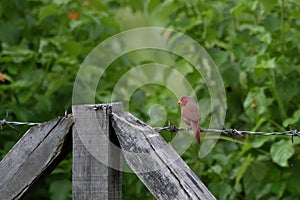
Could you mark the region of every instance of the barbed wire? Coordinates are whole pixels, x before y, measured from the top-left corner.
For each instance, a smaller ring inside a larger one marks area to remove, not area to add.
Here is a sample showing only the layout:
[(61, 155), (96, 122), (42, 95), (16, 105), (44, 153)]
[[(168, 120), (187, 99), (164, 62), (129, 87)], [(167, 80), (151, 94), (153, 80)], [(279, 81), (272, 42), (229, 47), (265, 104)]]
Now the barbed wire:
[(22, 122), (12, 121), (8, 121), (5, 119), (1, 120), (0, 121), (0, 129), (2, 130), (4, 125), (6, 125), (13, 129), (14, 130), (18, 132), (20, 132), (17, 128), (12, 125), (24, 125), (33, 126), (38, 125), (41, 123), (27, 122)]
[[(8, 112), (6, 112), (6, 116), (5, 119), (1, 120), (0, 121), (0, 128), (1, 130), (3, 126), (6, 125), (15, 130), (19, 132), (19, 130), (12, 125), (21, 125), (34, 126), (39, 125), (42, 123), (30, 122), (26, 122), (12, 121), (8, 121)], [(65, 116), (69, 115), (68, 114), (67, 110), (65, 110), (64, 115)]]
[(24, 125), (33, 126), (38, 125), (41, 123), (29, 122), (22, 122), (12, 121), (8, 121), (4, 119), (2, 120), (0, 120), (0, 126), (7, 125)]
[[(245, 135), (260, 135), (264, 136), (279, 135), (291, 136), (291, 139), (293, 143), (294, 141), (294, 137), (300, 136), (300, 134), (299, 130), (295, 129), (292, 129), (290, 125), (289, 127), (290, 129), (289, 131), (277, 132), (265, 132), (257, 131), (259, 132), (249, 131), (240, 131), (236, 129), (205, 129), (201, 128), (201, 132), (206, 133), (217, 133), (234, 137), (237, 136), (245, 137), (243, 136)], [(160, 131), (164, 130), (169, 131), (172, 133), (180, 131), (192, 131), (192, 128), (190, 127), (183, 127), (171, 126), (169, 123), (169, 126), (163, 127), (154, 127), (152, 128), (156, 131)]]
[[(289, 126), (290, 130), (289, 131), (277, 132), (265, 132), (257, 131), (259, 132), (251, 131), (240, 131), (236, 129), (224, 129), (226, 128), (220, 129), (205, 129), (201, 128), (201, 132), (206, 133), (217, 133), (234, 137), (239, 136), (244, 137), (244, 135), (260, 135), (264, 136), (279, 135), (291, 136), (292, 142), (294, 142), (294, 137), (298, 137), (300, 136), (300, 132), (296, 129), (292, 129), (290, 125)], [(39, 125), (42, 123), (30, 122), (9, 121), (7, 119), (8, 118), (8, 114), (6, 114), (6, 119), (1, 120), (0, 121), (0, 129), (2, 129), (4, 125), (6, 125), (15, 130), (19, 132), (20, 132), (17, 128), (12, 125), (21, 125), (34, 126)], [(168, 126), (164, 127), (154, 127), (152, 128), (156, 131), (160, 131), (164, 130), (169, 131), (172, 133), (175, 133), (181, 131), (192, 131), (192, 127), (178, 127), (174, 125), (170, 125), (170, 122), (168, 122)], [(67, 114), (67, 112), (65, 112), (65, 117)]]
[(8, 121), (8, 111), (6, 111), (6, 115), (5, 119), (1, 120), (0, 121), (0, 130), (2, 130), (4, 125), (6, 125), (13, 129), (14, 130), (18, 132), (20, 132), (17, 128), (12, 125), (26, 125), (33, 126), (38, 125), (41, 123), (27, 122), (22, 122), (12, 121)]

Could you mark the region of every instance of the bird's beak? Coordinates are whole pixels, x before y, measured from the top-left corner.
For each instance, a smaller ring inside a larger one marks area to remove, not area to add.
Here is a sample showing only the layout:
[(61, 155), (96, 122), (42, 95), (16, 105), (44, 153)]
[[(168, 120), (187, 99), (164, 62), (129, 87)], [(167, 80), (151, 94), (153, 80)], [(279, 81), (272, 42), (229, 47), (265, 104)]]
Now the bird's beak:
[(182, 103), (181, 99), (180, 101), (179, 99), (178, 104), (181, 105)]

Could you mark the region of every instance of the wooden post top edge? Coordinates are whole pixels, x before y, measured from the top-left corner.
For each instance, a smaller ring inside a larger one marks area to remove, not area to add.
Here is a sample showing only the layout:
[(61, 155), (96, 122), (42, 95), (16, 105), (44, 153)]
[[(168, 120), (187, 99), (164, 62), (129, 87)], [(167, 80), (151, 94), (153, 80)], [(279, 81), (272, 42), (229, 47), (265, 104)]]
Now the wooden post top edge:
[(120, 106), (124, 104), (121, 102), (112, 102), (110, 103), (103, 103), (87, 104), (80, 104), (72, 105), (72, 108), (81, 107), (90, 107), (92, 108), (99, 107), (114, 106), (112, 107), (116, 106)]

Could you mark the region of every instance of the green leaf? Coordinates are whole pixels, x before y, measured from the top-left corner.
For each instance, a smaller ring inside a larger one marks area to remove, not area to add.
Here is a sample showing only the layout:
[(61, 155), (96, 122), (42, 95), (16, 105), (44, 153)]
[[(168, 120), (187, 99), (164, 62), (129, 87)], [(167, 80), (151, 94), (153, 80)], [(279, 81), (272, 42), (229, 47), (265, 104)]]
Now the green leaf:
[(296, 111), (295, 111), (292, 118), (288, 118), (283, 122), (283, 126), (286, 127), (288, 127), (288, 125), (292, 125), (299, 121), (300, 117), (300, 109)]
[(242, 166), (238, 169), (237, 176), (236, 176), (234, 188), (237, 189), (240, 182), (240, 181), (245, 173), (248, 167), (251, 160), (252, 155), (250, 154), (248, 154), (248, 155), (244, 161), (243, 162)]
[(0, 30), (6, 30), (4, 31), (0, 31), (0, 41), (4, 42), (2, 43), (14, 44), (18, 44), (18, 41), (20, 37), (22, 29), (20, 23), (23, 22), (19, 19), (10, 19), (8, 20), (0, 20)]
[(257, 190), (258, 186), (261, 183), (259, 182), (253, 177), (252, 173), (248, 170), (245, 174), (243, 179), (242, 180), (243, 185), (245, 189), (244, 190), (245, 194), (245, 198), (243, 199), (249, 200), (247, 199), (251, 200), (249, 199), (255, 199), (255, 194)]
[(293, 164), (289, 170), (290, 175), (287, 180), (287, 191), (291, 192), (290, 193), (295, 195), (299, 197), (300, 195), (300, 189), (299, 185), (300, 175), (299, 171), (300, 167), (300, 161), (298, 158)]
[(253, 177), (256, 181), (263, 181), (270, 171), (269, 169), (270, 165), (267, 165), (266, 162), (258, 160), (257, 160), (250, 164), (249, 168)]
[(160, 0), (152, 0), (148, 1), (147, 8), (147, 10), (150, 14), (153, 10), (154, 12), (156, 8), (161, 4)]
[(51, 112), (52, 105), (53, 103), (48, 96), (39, 94), (35, 94), (34, 97), (35, 98), (37, 102), (34, 107), (35, 109), (40, 111), (41, 112)]
[(271, 186), (271, 191), (276, 194), (276, 196), (278, 199), (282, 197), (283, 194), (287, 184), (287, 183), (282, 181), (280, 182), (272, 183)]
[(219, 165), (215, 165), (211, 167), (211, 170), (215, 173), (219, 175), (221, 175), (222, 169), (223, 168)]
[(272, 99), (266, 97), (265, 92), (264, 93), (265, 88), (261, 88), (255, 87), (250, 90), (245, 100), (243, 105), (247, 114), (253, 121), (257, 121), (260, 119), (261, 115), (266, 113), (268, 110), (268, 106), (271, 104), (272, 100)]
[[(272, 38), (270, 33), (266, 32), (268, 33), (262, 33), (258, 35), (258, 37), (261, 41), (266, 43), (269, 44), (272, 42)], [(272, 65), (274, 65), (273, 62)]]
[(229, 185), (224, 182), (220, 182), (216, 183), (210, 185), (211, 192), (215, 195), (217, 199), (221, 200), (225, 200), (228, 199), (229, 194), (232, 192), (232, 188), (229, 186), (231, 185)]
[(292, 145), (291, 141), (287, 140), (281, 140), (273, 144), (272, 145), (270, 151), (272, 160), (277, 164), (282, 167), (288, 167), (288, 159), (292, 157), (294, 153), (294, 149)]
[(49, 97), (50, 96), (58, 90), (64, 87), (62, 86), (67, 82), (69, 77), (64, 77), (62, 78), (50, 83), (48, 86), (48, 89), (46, 93), (45, 92), (45, 96)]
[[(276, 31), (280, 30), (280, 17), (277, 15), (274, 14), (266, 16), (265, 21), (266, 26), (266, 30), (273, 32)], [(266, 0), (268, 1), (270, 0)]]
[(82, 45), (80, 43), (73, 41), (69, 41), (67, 42), (66, 42), (62, 44), (62, 48), (66, 51), (71, 55), (73, 56), (77, 56), (81, 53), (82, 49)]
[(260, 199), (265, 195), (269, 193), (271, 189), (271, 185), (270, 183), (266, 183), (263, 188), (262, 186), (261, 189), (257, 191), (255, 195), (257, 197), (254, 199)]
[(255, 136), (251, 142), (252, 149), (253, 148), (259, 148), (263, 146), (266, 142), (270, 141), (270, 138), (266, 136)]
[(12, 46), (14, 47), (10, 47), (3, 50), (2, 54), (10, 56), (13, 62), (17, 63), (21, 63), (23, 62), (32, 60), (32, 57), (33, 59), (35, 53), (31, 50), (29, 49), (25, 46)]
[[(271, 58), (273, 59), (265, 60), (263, 60), (255, 67), (258, 68), (271, 69), (276, 67), (275, 58)], [(265, 36), (261, 36), (264, 38), (260, 38), (267, 43), (270, 43), (271, 41), (271, 39), (267, 37), (269, 37), (269, 36), (265, 34)]]
[(277, 4), (277, 0), (261, 0), (259, 1), (263, 4), (264, 10), (266, 13), (267, 13), (273, 9), (276, 5)]
[(239, 4), (234, 7), (229, 11), (238, 18), (239, 18), (241, 14), (243, 14), (246, 7), (245, 4), (244, 4), (240, 2), (239, 3)]
[(40, 9), (39, 12), (39, 16), (38, 16), (40, 21), (44, 20), (47, 17), (53, 15), (57, 15), (58, 11), (59, 10), (57, 6), (53, 4), (51, 4), (46, 6), (45, 6)]
[(23, 91), (19, 92), (18, 97), (18, 99), (22, 105), (23, 104), (26, 103), (31, 96), (32, 98), (32, 92), (29, 90), (21, 90)]

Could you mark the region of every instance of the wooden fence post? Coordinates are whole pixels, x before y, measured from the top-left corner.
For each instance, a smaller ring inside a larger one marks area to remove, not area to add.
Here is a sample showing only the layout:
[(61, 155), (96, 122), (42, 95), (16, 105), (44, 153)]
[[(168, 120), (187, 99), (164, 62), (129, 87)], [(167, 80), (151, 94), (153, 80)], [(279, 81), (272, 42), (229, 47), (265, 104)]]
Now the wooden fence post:
[(189, 200), (196, 199), (214, 200), (216, 199), (208, 189), (186, 164), (172, 147), (156, 132), (152, 128), (129, 113), (112, 113), (112, 125), (117, 135), (125, 159), (127, 163), (149, 190), (157, 199), (163, 200), (168, 199)]
[(122, 188), (121, 181), (121, 151), (118, 147), (118, 141), (110, 124), (110, 115), (112, 112), (118, 112), (122, 111), (122, 103), (114, 103), (112, 104), (84, 105), (76, 105), (72, 106), (73, 115), (75, 122), (73, 128), (73, 166), (72, 170), (73, 198), (74, 200), (97, 199), (105, 200), (106, 199), (121, 199)]
[(71, 127), (73, 124), (73, 118), (70, 116), (61, 117), (51, 121), (42, 123), (29, 129), (0, 162), (0, 200), (17, 199), (23, 199), (28, 190), (43, 176), (50, 173), (65, 156), (65, 155), (71, 151)]

